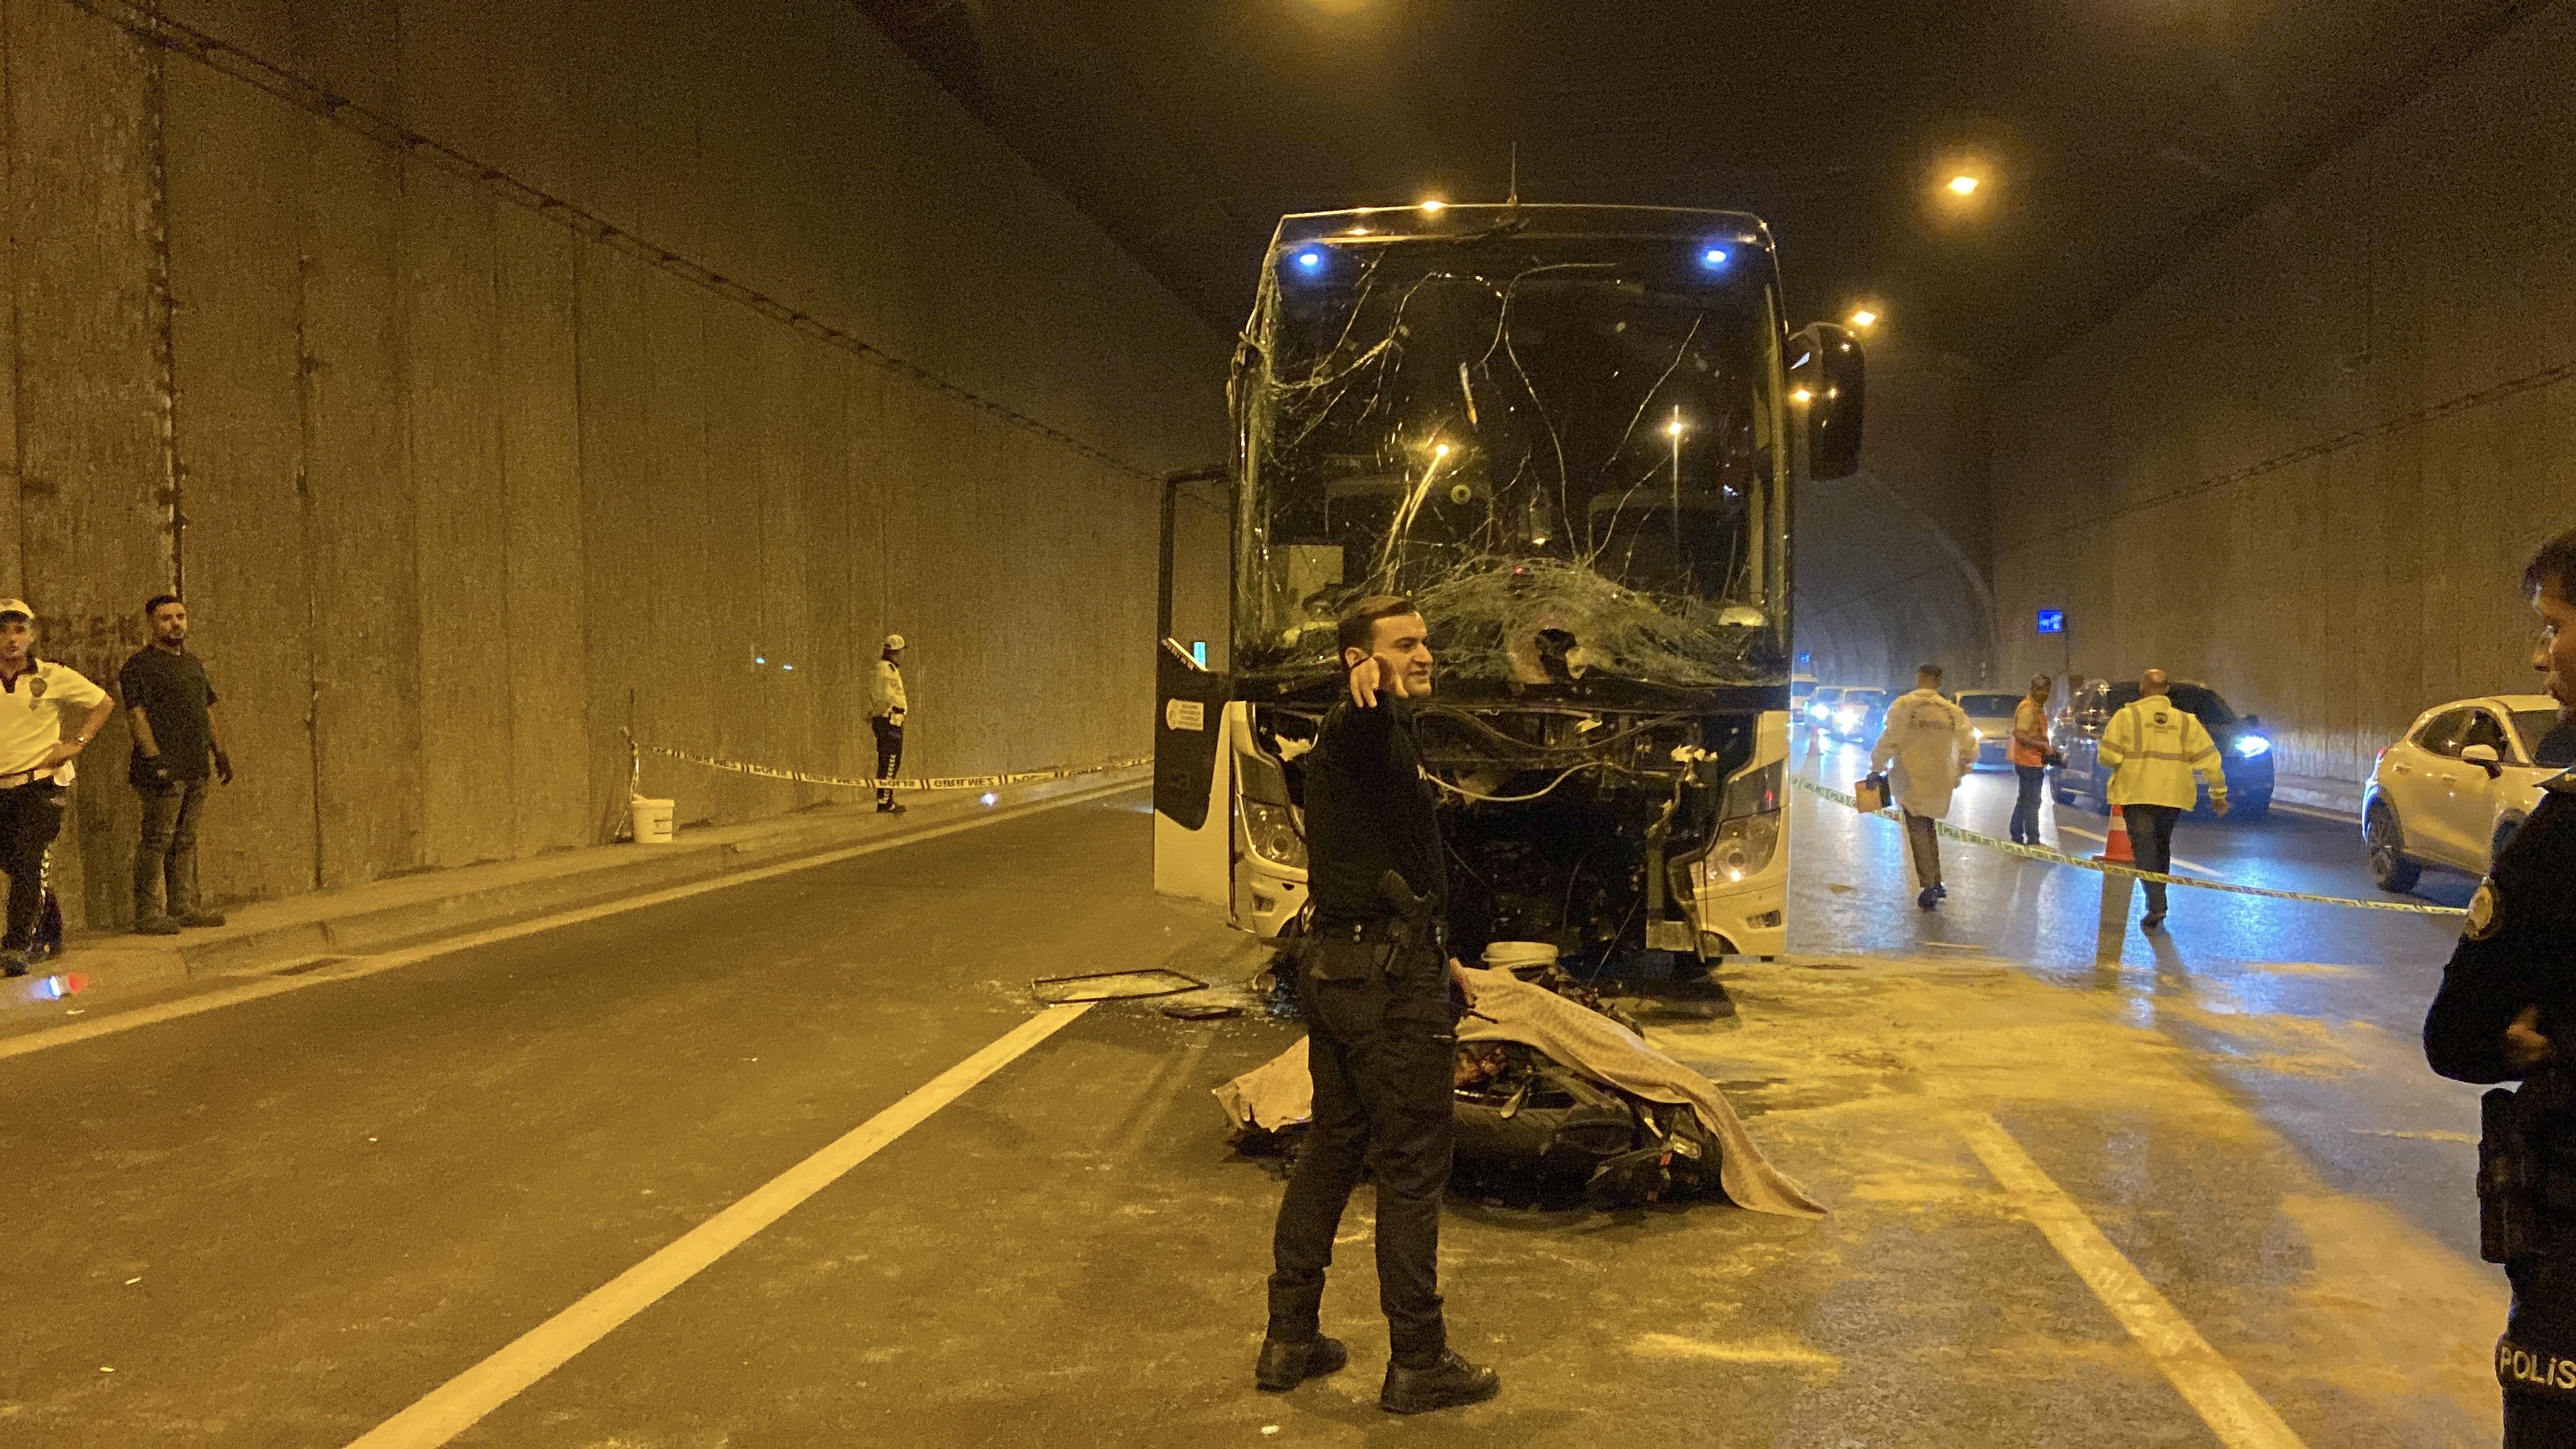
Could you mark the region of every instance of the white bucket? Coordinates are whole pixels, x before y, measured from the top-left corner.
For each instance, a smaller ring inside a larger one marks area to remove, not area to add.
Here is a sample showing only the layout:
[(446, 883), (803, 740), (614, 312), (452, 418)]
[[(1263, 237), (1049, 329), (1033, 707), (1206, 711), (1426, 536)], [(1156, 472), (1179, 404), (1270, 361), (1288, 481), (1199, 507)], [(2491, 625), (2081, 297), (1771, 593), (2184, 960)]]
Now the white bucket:
[(1487, 944), (1482, 956), (1483, 964), (1489, 969), (1506, 969), (1520, 975), (1536, 975), (1558, 962), (1559, 948), (1547, 943), (1523, 941), (1497, 941)]
[(633, 840), (638, 844), (667, 844), (673, 842), (675, 801), (671, 799), (634, 796), (630, 798)]

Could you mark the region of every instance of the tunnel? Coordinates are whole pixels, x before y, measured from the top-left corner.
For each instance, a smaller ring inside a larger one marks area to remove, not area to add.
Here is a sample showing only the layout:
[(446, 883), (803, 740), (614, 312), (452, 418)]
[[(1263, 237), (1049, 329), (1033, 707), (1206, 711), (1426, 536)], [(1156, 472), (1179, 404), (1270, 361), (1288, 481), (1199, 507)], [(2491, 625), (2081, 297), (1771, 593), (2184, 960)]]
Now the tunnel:
[[(2547, 1138), (2576, 836), (2576, 4), (2576, 0), (1575, 7), (1524, 0), (0, 0), (0, 1058), (1, 1303), (0, 1444), (1361, 1443), (1391, 1409), (1443, 1442), (2576, 1444), (2576, 1360), (2498, 1155)], [(1385, 1102), (1427, 1090), (1402, 1159)]]

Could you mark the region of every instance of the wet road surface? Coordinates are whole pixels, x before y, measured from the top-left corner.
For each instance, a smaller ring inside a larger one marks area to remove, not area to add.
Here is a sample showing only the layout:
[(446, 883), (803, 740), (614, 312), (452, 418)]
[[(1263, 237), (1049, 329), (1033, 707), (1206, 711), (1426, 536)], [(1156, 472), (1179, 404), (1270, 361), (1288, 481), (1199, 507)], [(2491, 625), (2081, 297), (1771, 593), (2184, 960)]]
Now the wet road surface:
[[(1386, 1337), (1373, 1305), (1365, 1191), (1348, 1219), (1325, 1326), (1352, 1343), (1352, 1368), (1279, 1398), (1249, 1390), (1276, 1177), (1231, 1151), (1209, 1088), (1286, 1048), (1296, 1029), (1258, 1016), (1184, 1023), (1139, 1002), (1096, 1006), (941, 1105), (453, 1436), (455, 1444), (575, 1446), (1333, 1443), (1907, 1445), (2492, 1443), (2501, 1277), (2474, 1259), (2473, 1092), (2426, 1074), (2412, 1036), (2455, 927), (2446, 921), (2177, 891), (2169, 940), (2104, 926), (2103, 877), (1948, 845), (1949, 903), (1914, 911), (1895, 827), (1799, 794), (1792, 957), (1726, 968), (1733, 1017), (1656, 1017), (1651, 1039), (1724, 1084), (1772, 1159), (1835, 1209), (1816, 1223), (1707, 1204), (1638, 1213), (1540, 1212), (1453, 1199), (1443, 1235), (1453, 1337), (1506, 1375), (1496, 1403), (1412, 1422), (1373, 1408)], [(0, 1061), (0, 1213), (13, 1227), (0, 1260), (0, 1445), (347, 1444), (511, 1346), (1032, 1018), (1032, 977), (1157, 965), (1238, 980), (1258, 962), (1209, 912), (1150, 894), (1151, 819), (1132, 796), (1062, 807), (950, 837)], [(2236, 878), (2342, 895), (2368, 892), (2354, 831), (2281, 815), (2261, 827), (2185, 824), (2177, 851)], [(2090, 1282), (2138, 1281), (2202, 1350), (2113, 1315)], [(2222, 1418), (2178, 1385), (2234, 1383), (2291, 1438)], [(2009, 775), (1972, 780), (1952, 818), (2000, 834), (2012, 786)], [(1819, 777), (1846, 785), (1857, 758), (1823, 758)]]

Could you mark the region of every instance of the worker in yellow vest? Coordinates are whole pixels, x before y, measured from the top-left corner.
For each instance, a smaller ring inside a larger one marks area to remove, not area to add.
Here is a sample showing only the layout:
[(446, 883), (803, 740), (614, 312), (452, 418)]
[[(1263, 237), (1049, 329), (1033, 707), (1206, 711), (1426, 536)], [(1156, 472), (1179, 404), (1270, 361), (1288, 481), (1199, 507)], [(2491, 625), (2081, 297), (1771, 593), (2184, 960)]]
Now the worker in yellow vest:
[[(2150, 669), (2141, 677), (2140, 697), (2117, 712), (2105, 727), (2098, 743), (2098, 766), (2110, 772), (2106, 795), (2124, 819), (2138, 868), (2160, 874), (2170, 874), (2172, 837), (2176, 822), (2197, 801), (2196, 777), (2208, 784), (2213, 810), (2222, 817), (2228, 812), (2227, 792), (2219, 750), (2200, 719), (2172, 702), (2168, 677), (2162, 669)], [(2140, 924), (2145, 931), (2161, 928), (2168, 909), (2166, 882), (2146, 881), (2147, 911)]]

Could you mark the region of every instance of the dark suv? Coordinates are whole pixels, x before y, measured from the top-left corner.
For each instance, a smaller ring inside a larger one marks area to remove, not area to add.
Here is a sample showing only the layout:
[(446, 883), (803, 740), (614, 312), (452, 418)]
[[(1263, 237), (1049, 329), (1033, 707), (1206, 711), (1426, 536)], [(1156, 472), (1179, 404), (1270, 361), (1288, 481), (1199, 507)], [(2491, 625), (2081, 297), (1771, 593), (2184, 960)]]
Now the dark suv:
[[(2175, 680), (2170, 685), (2171, 698), (2180, 708), (2198, 717), (2219, 749), (2233, 817), (2256, 822), (2266, 818), (2275, 786), (2271, 744), (2258, 716), (2238, 716), (2217, 692), (2198, 682)], [(2104, 792), (2109, 779), (2096, 760), (2099, 737), (2115, 712), (2140, 697), (2136, 682), (2090, 681), (2052, 727), (2052, 740), (2065, 759), (2056, 770), (2052, 788), (2059, 803), (2071, 804), (2081, 795), (2096, 813), (2110, 813)], [(2195, 802), (2194, 813), (2206, 813), (2209, 797), (2203, 784)]]

